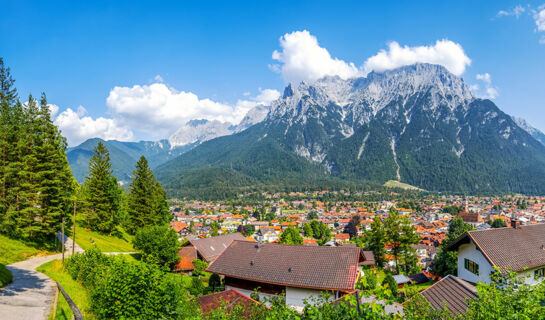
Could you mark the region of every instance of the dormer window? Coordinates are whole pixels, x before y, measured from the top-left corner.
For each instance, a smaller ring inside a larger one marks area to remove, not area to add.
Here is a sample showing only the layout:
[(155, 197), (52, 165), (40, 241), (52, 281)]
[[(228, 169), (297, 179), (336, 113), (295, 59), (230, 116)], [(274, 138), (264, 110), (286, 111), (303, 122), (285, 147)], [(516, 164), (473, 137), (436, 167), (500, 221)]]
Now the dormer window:
[(464, 265), (465, 269), (475, 274), (475, 275), (479, 275), (479, 265), (473, 261), (468, 259), (464, 259)]

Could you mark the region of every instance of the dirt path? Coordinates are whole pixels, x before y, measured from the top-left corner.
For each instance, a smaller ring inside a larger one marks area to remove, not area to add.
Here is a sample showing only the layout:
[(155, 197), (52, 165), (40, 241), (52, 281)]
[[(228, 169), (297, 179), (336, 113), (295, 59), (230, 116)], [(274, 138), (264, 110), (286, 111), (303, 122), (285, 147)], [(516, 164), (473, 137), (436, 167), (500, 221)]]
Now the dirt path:
[[(51, 311), (52, 306), (56, 290), (54, 281), (44, 274), (34, 270), (39, 266), (50, 261), (63, 258), (61, 253), (53, 255), (35, 258), (11, 264), (6, 266), (13, 274), (13, 282), (6, 287), (0, 290), (0, 319), (5, 320), (46, 320)], [(65, 258), (69, 256), (72, 252), (72, 239), (65, 237), (65, 243), (66, 247), (65, 252)], [(75, 251), (77, 253), (85, 251), (76, 244)], [(58, 239), (62, 241), (62, 235), (58, 233)], [(108, 253), (111, 254), (124, 254), (122, 253)]]
[(45, 275), (33, 269), (43, 264), (53, 260), (62, 258), (61, 254), (54, 255), (30, 259), (6, 266), (13, 273), (13, 282), (6, 287), (0, 290), (0, 318), (6, 320), (42, 320), (47, 318), (50, 313), (55, 294), (55, 282)]

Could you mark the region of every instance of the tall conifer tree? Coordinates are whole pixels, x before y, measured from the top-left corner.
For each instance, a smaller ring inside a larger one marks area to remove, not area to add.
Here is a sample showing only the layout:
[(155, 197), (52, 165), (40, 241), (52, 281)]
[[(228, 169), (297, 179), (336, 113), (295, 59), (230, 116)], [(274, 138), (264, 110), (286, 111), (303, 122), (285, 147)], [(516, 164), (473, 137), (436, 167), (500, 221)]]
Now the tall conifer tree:
[(131, 221), (131, 225), (135, 226), (134, 230), (147, 226), (162, 224), (168, 222), (170, 217), (167, 203), (165, 193), (161, 185), (156, 180), (151, 169), (149, 168), (147, 160), (143, 155), (137, 163), (133, 172), (133, 176), (129, 190), (128, 201), (128, 213)]
[(109, 152), (101, 141), (94, 149), (95, 153), (91, 158), (89, 162), (89, 174), (86, 178), (84, 187), (86, 192), (85, 200), (88, 211), (88, 226), (92, 229), (104, 233), (111, 234), (116, 228), (120, 220), (120, 207), (121, 191), (117, 184), (117, 180), (112, 174)]

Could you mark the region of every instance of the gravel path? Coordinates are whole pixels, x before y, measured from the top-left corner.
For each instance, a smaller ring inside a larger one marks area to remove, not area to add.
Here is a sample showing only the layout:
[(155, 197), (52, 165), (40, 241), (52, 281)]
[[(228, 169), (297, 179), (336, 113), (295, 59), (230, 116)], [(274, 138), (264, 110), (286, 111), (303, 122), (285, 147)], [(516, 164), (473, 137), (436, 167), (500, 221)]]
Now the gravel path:
[[(0, 319), (5, 320), (42, 320), (47, 319), (50, 314), (55, 294), (55, 282), (46, 275), (35, 270), (39, 266), (50, 261), (63, 258), (61, 253), (53, 255), (35, 258), (11, 264), (5, 267), (13, 273), (13, 282), (6, 287), (0, 290)], [(65, 259), (72, 251), (72, 239), (66, 238)], [(76, 243), (75, 252), (84, 252)], [(62, 235), (59, 234), (57, 238), (62, 239)]]

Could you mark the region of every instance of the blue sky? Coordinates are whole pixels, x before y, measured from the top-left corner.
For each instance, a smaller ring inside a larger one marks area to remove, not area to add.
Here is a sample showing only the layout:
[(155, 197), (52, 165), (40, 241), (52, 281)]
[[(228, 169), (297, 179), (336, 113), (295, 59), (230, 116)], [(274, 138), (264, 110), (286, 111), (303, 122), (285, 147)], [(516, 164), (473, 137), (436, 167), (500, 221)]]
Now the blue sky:
[[(291, 57), (288, 49), (297, 50), (300, 40), (308, 44), (314, 38), (317, 42), (309, 54), (319, 53), (322, 47), (331, 57), (333, 73), (353, 63), (356, 69), (361, 69), (366, 60), (384, 50), (391, 50), (389, 45), (393, 40), (402, 47), (407, 46), (407, 53), (436, 48), (437, 41), (446, 40), (460, 48), (462, 53), (446, 49), (448, 64), (463, 64), (461, 75), (469, 85), (480, 86), (475, 94), (494, 97), (493, 101), (507, 113), (525, 118), (536, 127), (545, 132), (545, 43), (545, 2), (493, 1), (400, 1), (396, 2), (292, 1), (205, 2), (201, 1), (95, 1), (86, 3), (77, 1), (1, 1), (0, 6), (0, 54), (12, 70), (20, 95), (47, 93), (50, 103), (58, 107), (58, 122), (72, 145), (92, 136), (130, 140), (165, 138), (190, 117), (237, 121), (247, 109), (258, 103), (270, 101), (288, 81), (307, 77), (306, 72), (330, 72), (319, 69), (288, 70)], [(308, 34), (286, 41), (284, 47), (279, 41), (282, 36), (307, 29)], [(471, 64), (460, 62), (461, 54), (471, 60)], [(275, 49), (280, 53), (273, 59)]]

